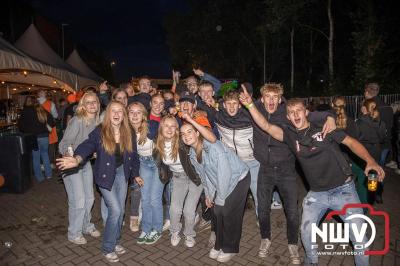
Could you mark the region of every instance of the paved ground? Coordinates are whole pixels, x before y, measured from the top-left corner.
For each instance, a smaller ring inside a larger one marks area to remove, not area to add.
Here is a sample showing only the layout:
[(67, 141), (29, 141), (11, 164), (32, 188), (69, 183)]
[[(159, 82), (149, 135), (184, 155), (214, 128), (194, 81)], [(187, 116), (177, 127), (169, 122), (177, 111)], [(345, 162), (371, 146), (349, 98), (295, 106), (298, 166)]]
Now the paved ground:
[[(53, 178), (41, 184), (37, 184), (24, 194), (0, 194), (0, 265), (103, 265), (107, 264), (100, 251), (101, 239), (88, 238), (88, 244), (81, 246), (77, 246), (68, 242), (66, 238), (67, 224), (67, 200), (63, 185), (59, 180)], [(185, 247), (181, 241), (179, 247), (172, 247), (166, 233), (157, 244), (150, 246), (136, 244), (137, 233), (130, 232), (128, 227), (124, 226), (122, 243), (129, 251), (120, 257), (120, 262), (114, 265), (216, 265), (217, 262), (208, 258), (208, 250), (205, 246), (209, 235), (209, 230), (198, 233), (196, 246), (190, 249)], [(282, 210), (272, 210), (273, 245), (271, 254), (266, 258), (262, 259), (258, 258), (257, 254), (260, 238), (253, 210), (247, 209), (245, 215), (240, 252), (228, 265), (287, 265), (289, 261), (287, 250), (285, 217)], [(390, 232), (390, 251), (387, 255), (371, 257), (371, 265), (400, 265), (400, 251), (395, 249), (395, 242), (400, 240), (399, 228), (400, 214), (399, 208), (400, 198), (400, 177), (388, 171), (388, 176), (385, 188), (384, 204), (376, 206), (377, 209), (387, 211), (391, 217)], [(353, 256), (325, 256), (320, 258), (320, 265), (354, 265)], [(102, 230), (99, 211), (99, 202), (97, 194), (93, 214), (93, 220), (96, 224), (98, 229)], [(383, 241), (382, 232), (383, 225), (382, 220), (374, 219), (378, 227), (377, 241), (375, 241), (374, 248), (379, 248)], [(301, 187), (301, 199), (305, 192), (300, 180), (299, 187)], [(301, 254), (304, 259), (304, 252), (301, 247)]]

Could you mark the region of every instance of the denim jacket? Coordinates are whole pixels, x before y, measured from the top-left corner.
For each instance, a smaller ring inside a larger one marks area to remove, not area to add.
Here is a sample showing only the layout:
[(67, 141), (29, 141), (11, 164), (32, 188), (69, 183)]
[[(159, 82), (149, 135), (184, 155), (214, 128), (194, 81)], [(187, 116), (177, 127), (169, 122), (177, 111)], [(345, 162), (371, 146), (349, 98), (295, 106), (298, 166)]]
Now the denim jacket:
[[(116, 163), (114, 154), (108, 154), (103, 147), (101, 141), (101, 127), (96, 127), (89, 135), (88, 139), (87, 139), (79, 145), (75, 151), (75, 155), (79, 155), (84, 161), (91, 155), (95, 152), (97, 153), (97, 157), (94, 168), (94, 180), (97, 185), (108, 190), (111, 190), (115, 179), (116, 171)], [(139, 176), (139, 168), (140, 164), (139, 159), (137, 152), (136, 141), (136, 135), (132, 134), (133, 151), (129, 152), (125, 151), (123, 154), (123, 164), (124, 172), (126, 180)]]
[(192, 147), (190, 150), (190, 158), (192, 163), (200, 177), (203, 185), (206, 197), (214, 201), (216, 205), (224, 206), (225, 200), (235, 188), (240, 179), (247, 175), (249, 168), (234, 152), (225, 146), (219, 140), (215, 143), (211, 143), (203, 139), (202, 161), (200, 164), (197, 160), (195, 151)]

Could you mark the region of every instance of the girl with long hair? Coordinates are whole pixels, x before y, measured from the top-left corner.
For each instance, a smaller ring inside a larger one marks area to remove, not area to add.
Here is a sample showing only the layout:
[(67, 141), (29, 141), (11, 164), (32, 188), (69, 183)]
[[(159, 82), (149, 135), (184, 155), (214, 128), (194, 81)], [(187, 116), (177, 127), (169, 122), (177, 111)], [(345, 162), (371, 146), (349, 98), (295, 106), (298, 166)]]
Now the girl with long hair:
[[(359, 134), (358, 129), (356, 123), (352, 118), (347, 115), (346, 110), (346, 99), (342, 96), (335, 96), (332, 101), (332, 107), (336, 115), (336, 122), (337, 128), (343, 130), (350, 136), (358, 140)], [(366, 178), (364, 171), (361, 167), (363, 165), (363, 161), (359, 159), (359, 157), (353, 154), (345, 145), (340, 145), (342, 150), (348, 157), (351, 161), (351, 166), (353, 174), (356, 179), (356, 189), (361, 203), (368, 203), (368, 191), (367, 187)]]
[[(99, 237), (100, 233), (91, 221), (91, 210), (94, 204), (93, 181), (93, 174), (90, 161), (87, 161), (77, 172), (67, 175), (62, 179), (68, 196), (69, 215), (68, 240), (75, 244), (86, 244), (87, 242), (82, 234), (88, 234), (94, 237)], [(70, 156), (68, 149), (70, 146), (74, 150), (84, 141), (88, 138), (90, 132), (92, 132), (99, 123), (100, 101), (94, 92), (87, 92), (82, 96), (76, 109), (76, 114), (69, 122), (64, 134), (63, 138), (59, 144), (59, 152), (66, 156)]]
[[(49, 152), (48, 154), (49, 144), (49, 133), (51, 130), (51, 128), (55, 126), (55, 122), (51, 114), (46, 111), (39, 103), (36, 98), (32, 96), (28, 96), (25, 100), (25, 104), (18, 121), (18, 127), (21, 132), (26, 133), (30, 133), (36, 136), (37, 144), (37, 148), (32, 151), (32, 160), (34, 175), (37, 181), (41, 182), (45, 180), (45, 177), (48, 179), (52, 177), (52, 170), (49, 158)], [(44, 178), (41, 168), (41, 160), (43, 163), (45, 175)]]
[[(376, 161), (379, 162), (381, 156), (382, 148), (387, 133), (386, 128), (384, 121), (380, 119), (380, 115), (378, 110), (377, 105), (374, 99), (366, 99), (361, 107), (361, 111), (362, 115), (360, 117), (356, 122), (359, 135), (358, 136), (358, 140), (364, 145), (367, 150)], [(374, 193), (370, 193), (368, 201), (372, 204), (376, 201), (378, 203), (382, 203), (382, 198), (383, 186), (382, 182), (379, 182), (377, 191)]]
[(181, 219), (183, 213), (185, 224), (184, 229), (185, 245), (190, 248), (195, 245), (195, 238), (196, 234), (194, 230), (195, 223), (196, 209), (203, 189), (200, 178), (191, 164), (189, 155), (189, 147), (184, 144), (180, 139), (179, 134), (179, 126), (175, 117), (171, 115), (166, 115), (161, 119), (156, 144), (156, 151), (160, 160), (164, 165), (168, 166), (168, 170), (172, 172), (171, 189), (170, 224), (171, 240), (171, 246), (177, 246), (182, 238), (179, 235), (182, 228)]
[(65, 157), (57, 159), (57, 165), (62, 170), (76, 167), (86, 161), (93, 153), (97, 154), (94, 175), (95, 182), (98, 186), (107, 207), (108, 214), (105, 225), (103, 238), (102, 249), (105, 258), (110, 262), (115, 262), (119, 261), (118, 255), (126, 253), (126, 249), (119, 244), (125, 207), (125, 203), (128, 183), (128, 179), (139, 179), (139, 161), (137, 151), (135, 134), (132, 133), (125, 107), (124, 105), (116, 101), (111, 101), (106, 109), (104, 119), (100, 127), (96, 127), (89, 135), (89, 137), (76, 148), (74, 157)]
[(140, 163), (140, 175), (143, 180), (143, 185), (141, 188), (141, 198), (142, 214), (141, 227), (142, 231), (138, 238), (137, 243), (140, 244), (148, 244), (148, 245), (156, 243), (161, 236), (163, 221), (163, 217), (162, 194), (166, 180), (161, 180), (157, 166), (153, 157), (154, 140), (157, 134), (158, 122), (154, 120), (148, 120), (146, 109), (142, 103), (134, 102), (128, 106), (128, 113), (130, 124), (133, 128), (137, 140), (137, 144)]
[(214, 247), (210, 250), (209, 257), (215, 259), (219, 262), (226, 262), (239, 252), (239, 246), (241, 235), (244, 211), (247, 195), (250, 185), (250, 176), (249, 169), (245, 163), (230, 149), (225, 146), (219, 141), (212, 143), (202, 138), (198, 130), (195, 126), (195, 122), (189, 115), (185, 114), (184, 118), (188, 123), (183, 124), (180, 129), (181, 136), (184, 143), (190, 146), (190, 160), (200, 177), (206, 196), (206, 204), (209, 209), (213, 207), (216, 239)]

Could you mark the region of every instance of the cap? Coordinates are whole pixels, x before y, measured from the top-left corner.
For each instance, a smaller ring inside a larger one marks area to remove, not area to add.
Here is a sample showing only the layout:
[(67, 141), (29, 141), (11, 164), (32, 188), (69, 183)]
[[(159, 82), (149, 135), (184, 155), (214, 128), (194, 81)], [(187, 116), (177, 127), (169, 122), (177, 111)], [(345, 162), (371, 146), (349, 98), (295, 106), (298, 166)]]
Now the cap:
[(179, 102), (182, 102), (186, 101), (190, 102), (194, 104), (196, 103), (195, 95), (191, 94), (189, 91), (185, 91), (181, 93), (180, 97)]

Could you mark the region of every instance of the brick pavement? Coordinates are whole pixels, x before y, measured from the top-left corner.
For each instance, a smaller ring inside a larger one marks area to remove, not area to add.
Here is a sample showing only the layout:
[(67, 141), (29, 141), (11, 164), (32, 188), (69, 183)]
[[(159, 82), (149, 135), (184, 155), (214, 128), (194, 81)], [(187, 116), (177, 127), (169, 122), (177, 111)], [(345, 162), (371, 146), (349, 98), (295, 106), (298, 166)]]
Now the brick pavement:
[[(0, 265), (108, 265), (101, 253), (101, 239), (95, 239), (88, 236), (88, 244), (81, 246), (77, 246), (67, 241), (66, 235), (67, 229), (67, 202), (63, 184), (56, 177), (36, 185), (24, 194), (0, 194)], [(197, 242), (196, 246), (190, 249), (185, 247), (182, 240), (178, 247), (171, 246), (166, 232), (157, 244), (150, 246), (136, 244), (137, 233), (130, 232), (128, 226), (124, 226), (121, 244), (127, 248), (128, 252), (120, 257), (120, 262), (114, 265), (217, 265), (217, 262), (208, 258), (208, 251), (205, 247), (209, 236), (209, 230), (200, 232), (196, 238)], [(255, 217), (254, 210), (246, 210), (243, 226), (240, 254), (227, 264), (232, 265), (287, 265), (289, 261), (287, 250), (285, 217), (282, 210), (272, 210), (272, 242), (271, 253), (267, 258), (261, 259), (257, 257), (257, 253), (260, 239)], [(379, 209), (389, 212), (391, 220), (390, 252), (384, 256), (376, 256), (371, 258), (371, 265), (394, 265), (397, 254), (397, 265), (400, 265), (400, 251), (395, 252), (395, 241), (400, 238), (399, 227), (400, 212), (398, 206), (400, 199), (398, 191), (400, 187), (400, 176), (393, 174), (389, 169), (385, 189), (384, 204), (375, 206)], [(320, 260), (320, 265), (354, 265), (353, 256), (322, 256)], [(93, 214), (93, 221), (102, 232), (99, 209), (99, 199), (97, 194)], [(299, 179), (300, 199), (304, 196), (306, 190)], [(381, 246), (383, 240), (382, 235), (378, 233), (377, 240), (373, 246)], [(9, 249), (3, 244), (9, 241), (12, 245)], [(382, 228), (382, 222), (377, 220), (378, 228)], [(304, 252), (301, 247), (301, 255), (304, 259)]]

